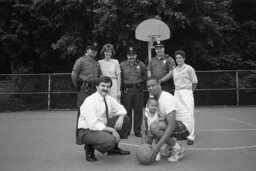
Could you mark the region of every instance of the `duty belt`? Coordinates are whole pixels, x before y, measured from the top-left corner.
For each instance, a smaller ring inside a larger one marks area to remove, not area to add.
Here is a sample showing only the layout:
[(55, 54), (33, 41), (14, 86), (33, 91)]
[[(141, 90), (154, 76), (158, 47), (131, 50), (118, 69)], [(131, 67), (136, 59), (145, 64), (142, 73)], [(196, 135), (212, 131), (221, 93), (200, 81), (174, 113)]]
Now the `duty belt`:
[(83, 81), (82, 88), (95, 88), (95, 83), (93, 82)]
[(125, 84), (123, 85), (127, 88), (141, 88), (142, 87), (142, 83), (130, 83), (129, 84)]

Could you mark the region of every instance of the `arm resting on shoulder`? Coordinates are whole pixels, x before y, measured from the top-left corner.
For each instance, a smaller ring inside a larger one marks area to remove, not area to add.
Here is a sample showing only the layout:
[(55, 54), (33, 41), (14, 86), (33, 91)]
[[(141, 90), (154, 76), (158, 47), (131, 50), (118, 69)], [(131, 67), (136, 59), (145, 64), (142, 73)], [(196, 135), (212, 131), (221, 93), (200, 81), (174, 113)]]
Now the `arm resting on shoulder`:
[(171, 71), (173, 70), (169, 71), (169, 73), (159, 80), (163, 83), (169, 80), (173, 77), (173, 71)]

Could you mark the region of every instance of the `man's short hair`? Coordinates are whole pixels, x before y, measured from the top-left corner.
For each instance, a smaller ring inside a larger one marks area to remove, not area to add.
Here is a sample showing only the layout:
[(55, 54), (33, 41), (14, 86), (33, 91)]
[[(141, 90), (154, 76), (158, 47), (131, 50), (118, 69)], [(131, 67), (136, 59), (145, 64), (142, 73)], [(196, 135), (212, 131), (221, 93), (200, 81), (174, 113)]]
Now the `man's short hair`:
[(146, 79), (148, 80), (146, 81), (153, 80), (157, 83), (159, 84), (160, 82), (161, 81), (157, 78), (153, 76), (150, 77)]
[(110, 77), (106, 76), (102, 76), (98, 78), (96, 82), (96, 86), (99, 86), (101, 82), (102, 83), (110, 83), (110, 87), (112, 87), (112, 81)]

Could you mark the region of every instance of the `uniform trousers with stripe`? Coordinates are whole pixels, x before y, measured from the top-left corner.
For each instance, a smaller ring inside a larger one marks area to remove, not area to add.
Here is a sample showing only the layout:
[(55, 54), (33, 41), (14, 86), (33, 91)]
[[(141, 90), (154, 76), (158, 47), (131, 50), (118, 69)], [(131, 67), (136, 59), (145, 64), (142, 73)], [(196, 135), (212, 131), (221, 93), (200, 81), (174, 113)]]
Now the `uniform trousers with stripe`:
[[(143, 118), (143, 93), (141, 89), (137, 88), (127, 88), (127, 92), (123, 94), (122, 95), (122, 102), (124, 106), (131, 121), (129, 127), (129, 133), (131, 132), (132, 128), (132, 118), (133, 118), (134, 128), (133, 127), (134, 133), (141, 133), (141, 126)], [(132, 116), (133, 110), (134, 112), (134, 118)]]

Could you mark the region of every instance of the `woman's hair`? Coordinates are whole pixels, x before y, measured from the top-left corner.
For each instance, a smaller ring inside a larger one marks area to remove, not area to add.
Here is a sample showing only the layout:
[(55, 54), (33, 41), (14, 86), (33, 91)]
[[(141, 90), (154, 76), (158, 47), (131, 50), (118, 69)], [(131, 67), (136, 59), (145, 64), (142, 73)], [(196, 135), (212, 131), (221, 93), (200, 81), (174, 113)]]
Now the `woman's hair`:
[(104, 52), (107, 51), (111, 50), (112, 52), (112, 56), (111, 57), (115, 56), (116, 52), (115, 53), (114, 46), (111, 44), (105, 44), (101, 50), (100, 53), (103, 58), (104, 56)]
[(184, 58), (186, 58), (186, 54), (185, 51), (181, 50), (178, 50), (174, 52), (174, 58), (175, 58), (177, 54), (178, 56), (178, 54), (182, 56)]

